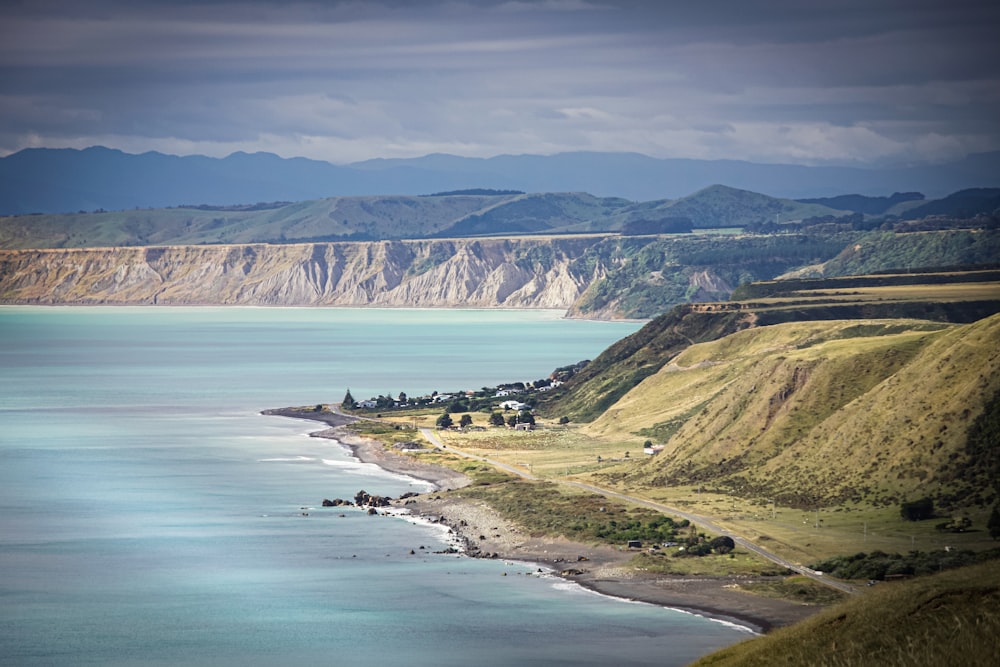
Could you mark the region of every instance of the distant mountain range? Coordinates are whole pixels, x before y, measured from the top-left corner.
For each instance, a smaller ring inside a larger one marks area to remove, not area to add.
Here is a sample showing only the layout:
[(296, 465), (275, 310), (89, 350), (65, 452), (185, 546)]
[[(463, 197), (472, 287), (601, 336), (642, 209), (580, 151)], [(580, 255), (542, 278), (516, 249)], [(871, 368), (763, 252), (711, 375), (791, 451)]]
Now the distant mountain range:
[(377, 159), (343, 166), (302, 158), (285, 159), (268, 153), (235, 153), (225, 158), (168, 155), (152, 152), (136, 155), (101, 147), (84, 149), (27, 149), (0, 159), (0, 215), (156, 208), (197, 204), (226, 205), (364, 195), (417, 195), (472, 188), (504, 189), (531, 192), (586, 192), (599, 197), (619, 197), (634, 201), (674, 199), (716, 184), (787, 198), (829, 198), (852, 194), (885, 197), (897, 192), (919, 191), (933, 199), (961, 189), (1000, 186), (1000, 152), (978, 154), (947, 164), (877, 169), (767, 164), (725, 160), (658, 159), (639, 154), (575, 152), (552, 155), (504, 155), (486, 159), (437, 154), (411, 159)]

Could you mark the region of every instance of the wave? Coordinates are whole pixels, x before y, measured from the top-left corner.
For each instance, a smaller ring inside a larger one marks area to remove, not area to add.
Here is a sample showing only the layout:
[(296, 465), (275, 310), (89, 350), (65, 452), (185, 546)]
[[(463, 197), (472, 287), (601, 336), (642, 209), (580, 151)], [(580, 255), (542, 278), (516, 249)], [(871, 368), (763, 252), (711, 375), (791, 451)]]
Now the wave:
[(301, 456), (296, 456), (294, 457), (278, 457), (258, 459), (258, 462), (309, 462), (317, 460), (313, 457)]
[(356, 459), (347, 460), (327, 459), (323, 458), (322, 463), (346, 472), (375, 476), (408, 482), (412, 486), (422, 487), (426, 493), (437, 488), (433, 483), (407, 475), (390, 472), (374, 463), (366, 463)]

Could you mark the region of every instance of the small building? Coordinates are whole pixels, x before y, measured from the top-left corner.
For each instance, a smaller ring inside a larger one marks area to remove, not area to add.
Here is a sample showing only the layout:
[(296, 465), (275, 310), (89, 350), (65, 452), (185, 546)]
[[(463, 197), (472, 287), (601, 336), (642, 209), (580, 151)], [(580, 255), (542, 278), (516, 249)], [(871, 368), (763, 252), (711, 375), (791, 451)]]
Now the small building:
[(648, 455), (654, 455), (658, 454), (663, 451), (664, 447), (663, 445), (654, 445), (649, 447), (644, 447), (643, 452)]
[(629, 540), (627, 543), (627, 549), (642, 549), (642, 542), (639, 540)]
[(534, 429), (534, 425), (530, 423), (523, 422), (515, 424), (514, 429), (517, 431), (530, 431)]

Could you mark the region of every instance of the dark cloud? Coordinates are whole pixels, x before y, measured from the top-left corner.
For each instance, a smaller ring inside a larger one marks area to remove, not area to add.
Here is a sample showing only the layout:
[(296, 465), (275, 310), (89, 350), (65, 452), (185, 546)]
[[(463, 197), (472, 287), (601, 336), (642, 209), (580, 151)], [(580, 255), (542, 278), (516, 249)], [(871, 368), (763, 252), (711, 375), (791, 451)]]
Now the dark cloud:
[(8, 153), (30, 145), (83, 146), (100, 143), (126, 149), (221, 155), (236, 150), (261, 150), (340, 161), (441, 152), (470, 155), (581, 150), (638, 151), (654, 155), (806, 162), (941, 159), (1000, 148), (1000, 55), (995, 37), (1000, 19), (995, 3), (873, 0), (825, 3), (729, 1), (674, 4), (620, 0), (341, 2), (95, 0), (87, 3), (42, 0), (0, 3), (0, 152)]

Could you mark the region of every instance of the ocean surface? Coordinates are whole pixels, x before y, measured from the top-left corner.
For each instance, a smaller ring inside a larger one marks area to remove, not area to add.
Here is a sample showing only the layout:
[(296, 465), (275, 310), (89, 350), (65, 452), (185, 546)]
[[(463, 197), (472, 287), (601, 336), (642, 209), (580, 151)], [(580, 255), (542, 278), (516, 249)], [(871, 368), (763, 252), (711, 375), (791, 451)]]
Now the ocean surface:
[(556, 367), (592, 357), (640, 325), (564, 320), (555, 312), (375, 309), (64, 307), (0, 307), (0, 665), (677, 665), (749, 636), (741, 628), (677, 611), (599, 596), (552, 577), (534, 575), (536, 567), (435, 553), (448, 546), (439, 528), (353, 510), (318, 508), (323, 498), (352, 497), (359, 489), (386, 495), (428, 490), (426, 484), (359, 463), (335, 442), (306, 436), (317, 424), (258, 414), (264, 408), (340, 401), (348, 387), (357, 399), (376, 394), (443, 392), (545, 377)]

